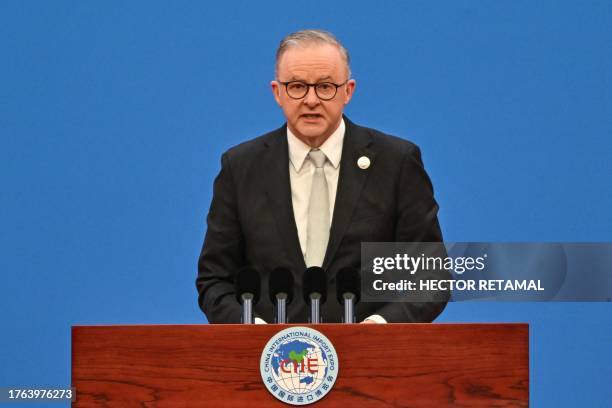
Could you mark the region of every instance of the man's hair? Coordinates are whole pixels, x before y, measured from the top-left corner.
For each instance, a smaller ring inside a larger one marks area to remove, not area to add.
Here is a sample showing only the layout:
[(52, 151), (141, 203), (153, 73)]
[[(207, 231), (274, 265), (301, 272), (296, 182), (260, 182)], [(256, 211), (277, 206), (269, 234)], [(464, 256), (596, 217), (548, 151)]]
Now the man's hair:
[(350, 57), (347, 50), (332, 33), (324, 30), (308, 29), (310, 30), (301, 30), (288, 35), (282, 39), (276, 51), (275, 74), (278, 79), (278, 68), (279, 62), (282, 56), (290, 47), (317, 44), (321, 45), (325, 44), (329, 44), (337, 47), (341, 55), (345, 61), (348, 72), (349, 79), (351, 75), (350, 64)]

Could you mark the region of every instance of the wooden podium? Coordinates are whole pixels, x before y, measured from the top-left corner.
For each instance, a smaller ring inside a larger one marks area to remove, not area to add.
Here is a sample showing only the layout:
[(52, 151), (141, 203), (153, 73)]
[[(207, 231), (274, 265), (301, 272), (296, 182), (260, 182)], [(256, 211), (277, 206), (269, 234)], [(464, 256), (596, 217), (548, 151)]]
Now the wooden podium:
[(72, 386), (76, 388), (76, 407), (102, 406), (109, 407), (250, 407), (287, 406), (269, 393), (262, 382), (259, 365), (263, 349), (268, 340), (279, 331), (291, 326), (307, 326), (322, 332), (333, 344), (339, 356), (339, 371), (336, 383), (328, 394), (313, 406), (328, 407), (486, 407), (526, 407), (529, 401), (529, 329), (527, 324), (409, 324), (363, 325), (322, 324), (318, 325), (164, 325), (142, 326), (76, 326), (72, 328)]

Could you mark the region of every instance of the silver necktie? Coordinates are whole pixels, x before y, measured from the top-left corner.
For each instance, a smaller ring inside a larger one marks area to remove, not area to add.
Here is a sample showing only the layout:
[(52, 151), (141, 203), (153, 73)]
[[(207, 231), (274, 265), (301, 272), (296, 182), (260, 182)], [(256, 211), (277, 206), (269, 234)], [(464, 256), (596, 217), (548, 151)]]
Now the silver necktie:
[(324, 153), (318, 149), (314, 149), (309, 152), (309, 158), (315, 166), (315, 170), (313, 178), (308, 210), (307, 235), (307, 240), (305, 261), (307, 267), (316, 266), (322, 266), (326, 251), (329, 237), (330, 225), (329, 202), (329, 194), (327, 182), (323, 167), (326, 161), (326, 157)]

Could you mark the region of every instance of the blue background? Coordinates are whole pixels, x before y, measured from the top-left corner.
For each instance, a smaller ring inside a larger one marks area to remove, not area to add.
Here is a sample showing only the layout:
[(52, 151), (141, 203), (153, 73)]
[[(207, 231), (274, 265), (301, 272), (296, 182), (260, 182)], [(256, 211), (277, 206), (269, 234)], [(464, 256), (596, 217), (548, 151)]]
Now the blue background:
[[(440, 221), (447, 241), (611, 241), (612, 175), (612, 2), (596, 1), (300, 2), (67, 2), (1, 1), (0, 6), (0, 281), (0, 386), (70, 384), (70, 326), (76, 324), (159, 323), (205, 323), (198, 307), (194, 282), (214, 175), (218, 172), (220, 154), (228, 147), (282, 125), (283, 118), (270, 93), (275, 47), (285, 34), (303, 28), (325, 28), (335, 33), (351, 52), (358, 90), (346, 113), (357, 123), (405, 137), (420, 145), (441, 206)], [(610, 303), (450, 304), (438, 322), (528, 322), (531, 327), (531, 397), (533, 406), (601, 406), (610, 401), (612, 326)]]

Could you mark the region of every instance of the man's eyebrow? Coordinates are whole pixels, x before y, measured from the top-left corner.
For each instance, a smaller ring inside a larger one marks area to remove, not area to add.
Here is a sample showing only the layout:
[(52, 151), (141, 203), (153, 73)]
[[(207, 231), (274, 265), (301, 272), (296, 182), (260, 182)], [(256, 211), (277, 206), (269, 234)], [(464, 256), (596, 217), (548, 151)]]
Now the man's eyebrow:
[[(288, 80), (288, 82), (294, 81), (307, 82), (307, 81), (303, 79), (299, 76), (293, 75)], [(324, 75), (326, 76), (319, 77), (317, 81), (315, 82), (320, 82), (326, 80), (330, 80), (332, 76), (328, 75)]]

